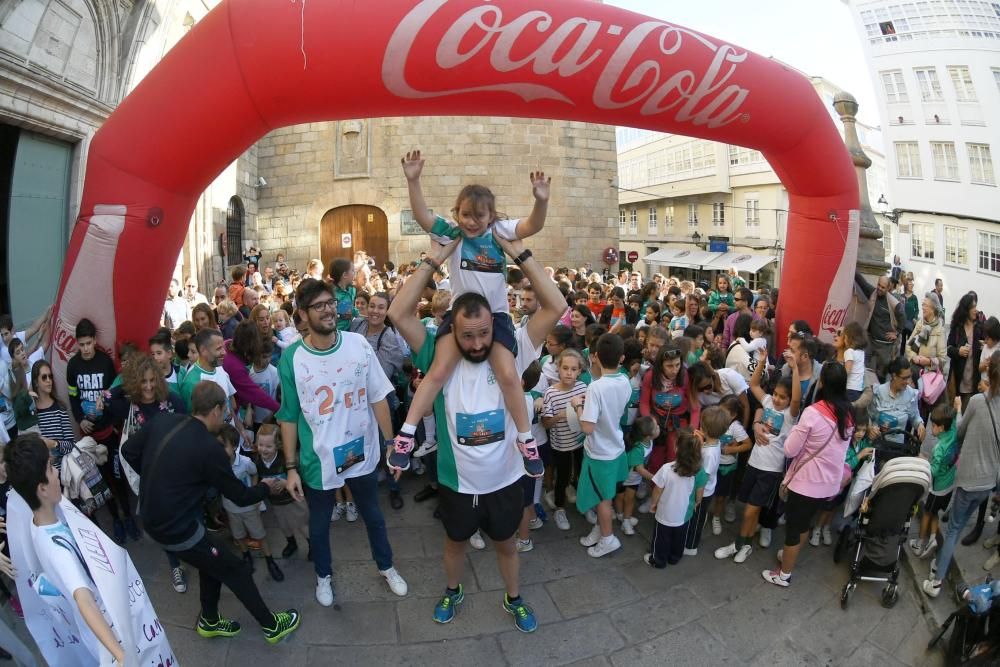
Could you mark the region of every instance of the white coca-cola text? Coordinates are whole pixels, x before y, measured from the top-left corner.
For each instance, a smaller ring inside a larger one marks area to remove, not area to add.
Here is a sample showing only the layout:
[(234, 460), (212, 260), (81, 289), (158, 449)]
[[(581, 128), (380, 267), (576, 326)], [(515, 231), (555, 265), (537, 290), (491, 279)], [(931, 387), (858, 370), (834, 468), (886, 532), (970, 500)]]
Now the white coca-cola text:
[[(466, 64), (488, 49), (488, 67), (499, 74), (514, 74), (529, 68), (536, 77), (558, 77), (557, 81), (520, 80), (438, 90), (419, 90), (407, 82), (406, 71), (417, 39), (435, 15), (450, 0), (422, 0), (400, 21), (387, 46), (382, 68), (383, 83), (390, 92), (402, 98), (421, 99), (480, 92), (510, 92), (528, 101), (547, 99), (576, 105), (571, 96), (572, 86), (558, 85), (594, 67), (602, 67), (592, 91), (592, 103), (600, 109), (611, 110), (637, 106), (640, 115), (651, 116), (673, 111), (675, 121), (714, 128), (730, 124), (742, 115), (741, 108), (750, 91), (729, 81), (738, 67), (749, 55), (727, 44), (719, 45), (698, 34), (661, 21), (645, 21), (624, 32), (624, 27), (582, 17), (572, 17), (557, 25), (550, 13), (535, 9), (506, 20), (502, 8), (488, 4), (473, 7), (454, 20), (437, 41), (435, 64), (443, 70), (451, 70)], [(683, 64), (685, 49), (705, 49), (713, 53), (712, 60), (700, 74), (688, 69), (669, 70), (670, 57)], [(529, 52), (519, 40), (531, 31), (545, 36), (544, 42)], [(614, 50), (594, 46), (596, 41), (605, 34), (619, 40)], [(637, 54), (646, 58), (630, 67)]]

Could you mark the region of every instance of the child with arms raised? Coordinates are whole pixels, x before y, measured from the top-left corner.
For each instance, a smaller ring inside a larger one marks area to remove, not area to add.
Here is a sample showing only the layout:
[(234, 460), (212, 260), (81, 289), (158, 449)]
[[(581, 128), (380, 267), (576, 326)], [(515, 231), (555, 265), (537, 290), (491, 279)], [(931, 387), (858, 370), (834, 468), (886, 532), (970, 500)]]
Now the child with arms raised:
[[(454, 221), (430, 214), (419, 182), (424, 163), (419, 150), (406, 154), (401, 162), (407, 180), (412, 211), (417, 223), (434, 238), (446, 243), (460, 237), (459, 246), (449, 259), (452, 291), (455, 298), (470, 291), (479, 293), (489, 301), (493, 315), (493, 344), (489, 349), (489, 361), (518, 432), (517, 440), (528, 474), (538, 477), (545, 471), (531, 432), (531, 425), (523, 395), (521, 380), (515, 369), (515, 336), (506, 295), (506, 259), (493, 234), (506, 239), (524, 239), (541, 231), (546, 216), (551, 182), (540, 172), (531, 172), (530, 177), (535, 204), (529, 217), (519, 220), (499, 219), (493, 193), (483, 186), (470, 185), (461, 189), (453, 209)], [(435, 398), (458, 363), (462, 353), (451, 333), (452, 324), (449, 312), (438, 329), (433, 363), (415, 394), (388, 461), (390, 468), (408, 470), (418, 420), (430, 412)]]

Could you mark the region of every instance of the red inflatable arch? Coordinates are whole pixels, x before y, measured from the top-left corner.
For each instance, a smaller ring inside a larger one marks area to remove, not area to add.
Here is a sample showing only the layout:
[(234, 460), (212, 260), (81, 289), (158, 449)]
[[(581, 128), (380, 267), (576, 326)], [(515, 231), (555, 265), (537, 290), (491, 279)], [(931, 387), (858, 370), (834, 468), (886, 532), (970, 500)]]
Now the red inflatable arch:
[(850, 295), (856, 253), (858, 186), (852, 162), (827, 109), (804, 77), (779, 63), (683, 27), (586, 0), (443, 0), (359, 2), (348, 0), (225, 0), (194, 27), (114, 112), (90, 144), (80, 218), (74, 228), (55, 311), (54, 362), (61, 368), (75, 348), (74, 327), (79, 318), (90, 317), (98, 324), (100, 345), (114, 351), (120, 341), (146, 342), (161, 313), (164, 288), (174, 268), (198, 196), (223, 168), (270, 130), (293, 124), (343, 118), (412, 115), (503, 115), (574, 120), (645, 128), (747, 146), (762, 151), (789, 192), (790, 205), (778, 324), (782, 337), (793, 314), (828, 332), (843, 318)]

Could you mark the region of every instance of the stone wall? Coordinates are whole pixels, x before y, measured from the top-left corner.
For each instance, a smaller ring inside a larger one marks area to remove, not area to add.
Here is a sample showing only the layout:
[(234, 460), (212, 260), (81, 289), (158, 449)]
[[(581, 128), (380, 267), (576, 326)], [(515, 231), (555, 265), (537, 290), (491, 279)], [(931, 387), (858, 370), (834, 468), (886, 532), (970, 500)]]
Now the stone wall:
[(545, 229), (528, 244), (545, 264), (600, 264), (603, 248), (617, 245), (617, 193), (611, 186), (618, 170), (613, 127), (573, 122), (496, 117), (416, 117), (314, 123), (284, 128), (270, 133), (258, 143), (258, 169), (269, 185), (259, 190), (258, 239), (268, 261), (278, 252), (284, 252), (291, 266), (303, 268), (308, 259), (319, 255), (320, 221), (328, 210), (348, 204), (365, 204), (379, 207), (388, 215), (389, 257), (396, 262), (412, 260), (428, 243), (426, 236), (401, 234), (400, 211), (410, 208), (406, 184), (398, 161), (405, 151), (420, 147), (427, 161), (422, 181), (427, 203), (436, 212), (447, 216), (462, 185), (479, 182), (494, 190), (500, 211), (514, 218), (529, 214), (533, 202), (528, 173), (538, 168), (553, 176), (553, 194)]

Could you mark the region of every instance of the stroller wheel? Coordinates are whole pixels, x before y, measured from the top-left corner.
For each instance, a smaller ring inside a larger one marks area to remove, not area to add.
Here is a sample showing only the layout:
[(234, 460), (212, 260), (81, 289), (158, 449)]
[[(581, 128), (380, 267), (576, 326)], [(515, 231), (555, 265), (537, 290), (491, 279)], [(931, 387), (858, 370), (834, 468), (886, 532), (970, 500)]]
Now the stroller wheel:
[(841, 594), (840, 599), (841, 608), (846, 610), (848, 605), (850, 595), (853, 589), (853, 585), (849, 582), (843, 586)]
[(882, 590), (881, 601), (883, 607), (890, 609), (894, 607), (898, 600), (898, 586), (894, 584), (889, 584)]
[(844, 558), (850, 546), (850, 529), (845, 526), (840, 530), (838, 537), (833, 553), (833, 559), (834, 563), (840, 563)]

